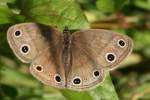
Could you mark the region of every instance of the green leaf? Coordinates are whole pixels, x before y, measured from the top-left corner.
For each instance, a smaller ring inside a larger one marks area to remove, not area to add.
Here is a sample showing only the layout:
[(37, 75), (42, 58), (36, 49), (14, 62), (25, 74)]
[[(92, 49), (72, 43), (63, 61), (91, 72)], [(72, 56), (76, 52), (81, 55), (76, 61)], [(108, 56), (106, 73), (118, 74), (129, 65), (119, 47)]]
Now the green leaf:
[(14, 23), (19, 22), (17, 21), (22, 19), (22, 17), (15, 14), (8, 8), (4, 6), (0, 6), (0, 24), (3, 24)]
[[(150, 43), (150, 37), (149, 30), (135, 30), (134, 33), (134, 37), (135, 47), (134, 45), (135, 50), (140, 51), (138, 50), (142, 50), (141, 53), (142, 51), (144, 55), (148, 57), (150, 57), (150, 45), (149, 47)], [(142, 36), (142, 40), (141, 38)]]
[(136, 6), (143, 9), (150, 11), (150, 0), (133, 0), (135, 6)]
[(14, 0), (0, 0), (0, 24), (6, 24), (15, 23), (19, 21), (24, 19), (23, 16), (17, 15), (18, 14), (14, 12), (16, 11), (14, 11), (8, 7), (9, 2), (10, 3), (14, 3), (16, 1)]
[(62, 93), (67, 100), (84, 100), (82, 99), (89, 100), (93, 100), (93, 99), (87, 91), (79, 92), (68, 90), (63, 90)]
[[(0, 92), (1, 90), (0, 95), (7, 96), (13, 99), (15, 99), (17, 97), (18, 93), (15, 87), (4, 84), (0, 84)], [(1, 95), (1, 93), (2, 93), (2, 94)]]
[(102, 84), (96, 88), (90, 91), (89, 92), (93, 98), (93, 100), (119, 100), (114, 87), (111, 80), (109, 73), (107, 71), (106, 78)]
[(113, 13), (119, 11), (122, 7), (128, 3), (129, 3), (129, 0), (97, 0), (96, 4), (98, 9), (102, 12), (105, 13)]
[(96, 4), (98, 9), (104, 13), (111, 13), (115, 11), (115, 4), (113, 0), (97, 0)]
[(64, 28), (64, 26), (69, 26), (69, 28), (74, 29), (78, 29), (82, 27), (82, 28), (86, 28), (90, 26), (89, 25), (79, 6), (74, 0), (17, 0), (16, 4), (17, 4), (19, 10), (20, 8), (20, 15), (26, 16), (25, 17), (27, 22), (30, 21), (36, 22), (40, 23), (45, 24), (56, 26), (60, 28)]
[(8, 3), (12, 3), (16, 1), (14, 0), (0, 0), (0, 6), (5, 6), (6, 8)]
[[(24, 74), (20, 72), (15, 70), (16, 69), (8, 68), (5, 66), (0, 66), (2, 67), (0, 71), (1, 75), (2, 75), (1, 80), (1, 82), (0, 83), (12, 85), (16, 86), (19, 85), (17, 86), (21, 85), (24, 86), (22, 85), (29, 87), (35, 87), (39, 85), (39, 83), (36, 83), (35, 80), (34, 80), (30, 78)], [(1, 59), (2, 61), (2, 58)]]

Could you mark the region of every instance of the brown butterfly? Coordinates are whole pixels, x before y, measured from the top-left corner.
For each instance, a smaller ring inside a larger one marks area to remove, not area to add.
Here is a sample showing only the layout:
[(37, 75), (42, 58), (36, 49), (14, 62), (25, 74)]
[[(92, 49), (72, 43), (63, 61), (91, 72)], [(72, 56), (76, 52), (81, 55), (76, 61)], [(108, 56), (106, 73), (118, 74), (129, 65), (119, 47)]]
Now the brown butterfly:
[(85, 90), (97, 85), (104, 80), (105, 72), (106, 71), (116, 68), (116, 66), (122, 62), (132, 50), (133, 46), (133, 41), (128, 37), (124, 35), (116, 33), (111, 31), (99, 29), (87, 29), (78, 31), (71, 34), (69, 30), (66, 27), (63, 32), (62, 32), (57, 29), (53, 27), (35, 23), (25, 23), (21, 24), (15, 25), (9, 28), (7, 35), (8, 42), (13, 51), (20, 60), (25, 63), (31, 63), (30, 71), (34, 77), (41, 81), (45, 84), (59, 88), (66, 88), (74, 90)]

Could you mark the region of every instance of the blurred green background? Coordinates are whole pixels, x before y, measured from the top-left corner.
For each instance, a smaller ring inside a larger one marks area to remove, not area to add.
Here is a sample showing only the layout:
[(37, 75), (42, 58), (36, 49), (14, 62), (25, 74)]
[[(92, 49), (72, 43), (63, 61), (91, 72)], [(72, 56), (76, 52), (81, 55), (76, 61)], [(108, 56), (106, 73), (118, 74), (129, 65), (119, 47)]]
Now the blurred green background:
[[(150, 0), (0, 0), (0, 100), (150, 100)], [(12, 25), (25, 22), (36, 22), (48, 25), (56, 26), (61, 30), (67, 25), (71, 29), (95, 28), (100, 29), (100, 28), (105, 29), (111, 30), (125, 34), (130, 36), (134, 41), (134, 48), (133, 52), (119, 67), (119, 68), (107, 74), (105, 81), (98, 87), (94, 89), (88, 91), (78, 92), (67, 90), (62, 90), (58, 89), (48, 86), (42, 84), (34, 78), (33, 78), (29, 72), (29, 64), (25, 64), (18, 60), (15, 56), (7, 43), (6, 34), (7, 29)]]

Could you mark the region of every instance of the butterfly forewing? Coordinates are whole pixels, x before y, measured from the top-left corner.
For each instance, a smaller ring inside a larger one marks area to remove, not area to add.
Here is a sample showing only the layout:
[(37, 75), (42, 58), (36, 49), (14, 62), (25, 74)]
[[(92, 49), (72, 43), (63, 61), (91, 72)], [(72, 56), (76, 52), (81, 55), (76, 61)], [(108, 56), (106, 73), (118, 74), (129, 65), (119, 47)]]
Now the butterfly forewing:
[(78, 45), (78, 47), (82, 48), (82, 51), (90, 56), (91, 59), (96, 62), (96, 64), (100, 65), (100, 66), (105, 68), (106, 69), (112, 69), (117, 67), (116, 65), (120, 64), (127, 56), (128, 55), (129, 55), (132, 50), (133, 46), (133, 41), (128, 37), (124, 35), (116, 33), (111, 31), (98, 29), (87, 29), (89, 30), (84, 30), (78, 31), (73, 34), (73, 45)]
[[(42, 50), (49, 48), (50, 45), (53, 44), (57, 43), (57, 42), (59, 39), (58, 38), (61, 33), (54, 28), (44, 25), (33, 23), (25, 23), (21, 24), (18, 24), (13, 26), (9, 28), (7, 33), (7, 37), (9, 44), (13, 51), (20, 60), (27, 63), (32, 62), (33, 59), (41, 53), (44, 51)], [(56, 35), (53, 35), (54, 34)]]

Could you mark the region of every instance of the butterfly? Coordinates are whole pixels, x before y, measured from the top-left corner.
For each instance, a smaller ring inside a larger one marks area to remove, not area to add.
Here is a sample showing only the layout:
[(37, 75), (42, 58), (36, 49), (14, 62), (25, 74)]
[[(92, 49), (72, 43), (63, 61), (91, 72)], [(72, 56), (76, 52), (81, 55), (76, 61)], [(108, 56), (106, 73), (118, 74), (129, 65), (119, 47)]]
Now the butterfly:
[(13, 25), (8, 29), (7, 36), (8, 42), (11, 48), (15, 54), (22, 62), (27, 63), (31, 63), (30, 67), (30, 71), (33, 76), (44, 84), (59, 88), (65, 88), (73, 90), (87, 90), (96, 86), (103, 82), (105, 78), (105, 72), (113, 69), (117, 67), (131, 52), (133, 48), (133, 40), (125, 35), (114, 32), (108, 30), (98, 29), (85, 29), (81, 30), (71, 33), (67, 27), (62, 31), (61, 31), (55, 27), (45, 25), (36, 23), (23, 23), (21, 24)]

